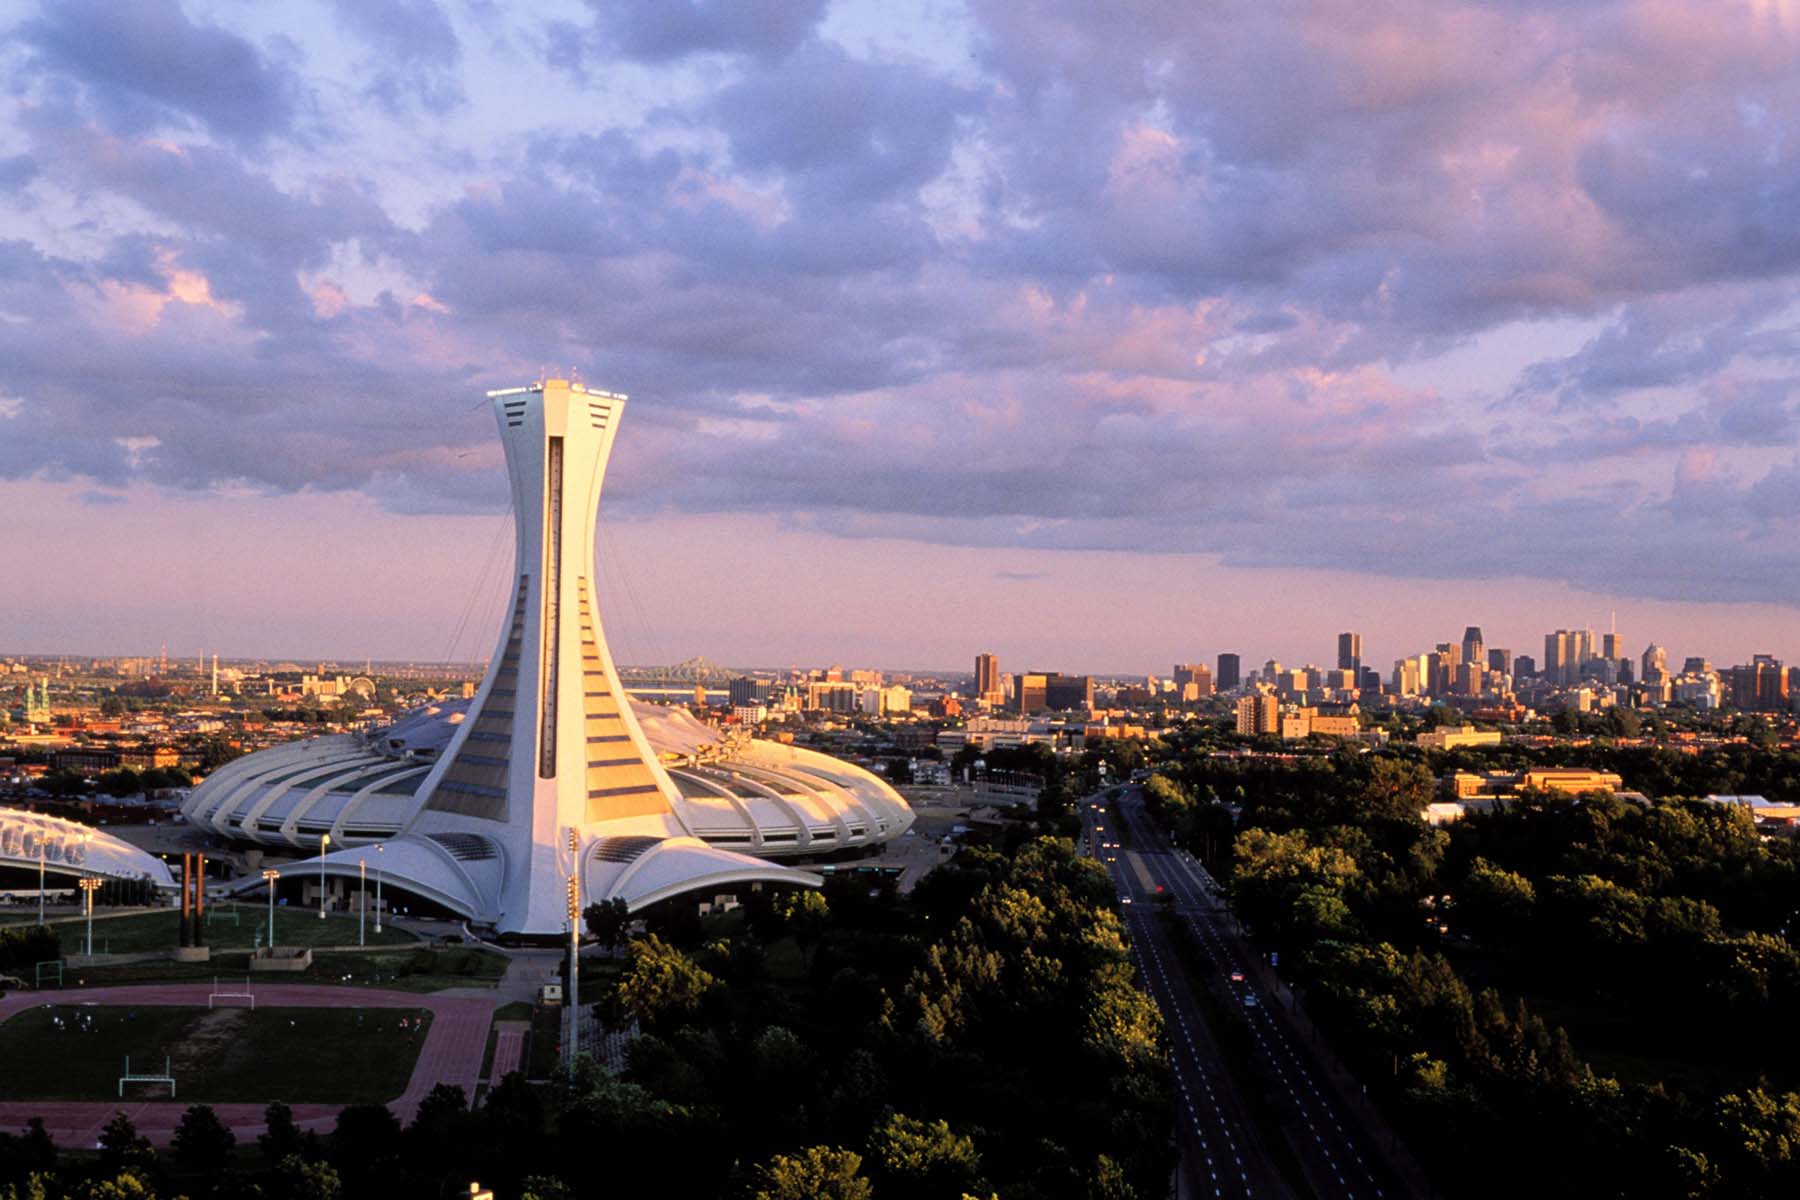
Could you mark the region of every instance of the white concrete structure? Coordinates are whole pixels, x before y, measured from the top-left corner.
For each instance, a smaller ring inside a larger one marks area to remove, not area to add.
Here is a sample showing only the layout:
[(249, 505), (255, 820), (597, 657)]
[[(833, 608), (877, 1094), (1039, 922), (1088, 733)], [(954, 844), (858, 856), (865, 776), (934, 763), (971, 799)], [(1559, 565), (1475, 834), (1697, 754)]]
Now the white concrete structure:
[(515, 587), (487, 673), (472, 701), (427, 709), (373, 735), (343, 735), (272, 749), (228, 765), (195, 790), (183, 810), (192, 822), (231, 836), (311, 850), (327, 832), (342, 849), (323, 858), (325, 871), (356, 876), (360, 842), (379, 842), (385, 877), (502, 932), (548, 934), (564, 931), (570, 830), (578, 840), (584, 902), (617, 896), (636, 908), (687, 890), (765, 881), (817, 886), (820, 879), (764, 860), (882, 842), (910, 826), (913, 815), (899, 796), (869, 773), (823, 755), (762, 742), (724, 743), (693, 718), (664, 709), (648, 720), (661, 734), (653, 739), (621, 685), (599, 621), (594, 565), (594, 525), (603, 474), (626, 398), (554, 379), (535, 386), (490, 393), (506, 454), (516, 526)]
[(41, 856), (47, 874), (56, 874), (59, 883), (65, 883), (68, 875), (92, 875), (131, 880), (148, 878), (158, 887), (173, 890), (176, 884), (165, 861), (104, 832), (70, 820), (22, 810), (0, 809), (0, 864), (17, 867), (37, 868)]

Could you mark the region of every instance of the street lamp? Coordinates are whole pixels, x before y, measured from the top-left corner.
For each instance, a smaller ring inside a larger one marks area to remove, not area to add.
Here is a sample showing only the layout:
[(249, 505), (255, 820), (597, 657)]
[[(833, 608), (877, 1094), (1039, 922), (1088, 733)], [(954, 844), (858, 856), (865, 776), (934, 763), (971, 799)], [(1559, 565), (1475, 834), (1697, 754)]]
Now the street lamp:
[(359, 947), (366, 945), (365, 931), (367, 908), (366, 869), (366, 860), (359, 857)]
[(274, 927), (274, 905), (276, 890), (276, 882), (280, 876), (280, 871), (270, 868), (261, 871), (261, 877), (265, 880), (268, 891), (268, 948), (272, 957), (274, 943), (273, 937)]
[(568, 846), (572, 861), (567, 887), (567, 909), (571, 935), (568, 979), (569, 991), (567, 1002), (570, 1015), (570, 1028), (568, 1066), (572, 1078), (580, 1045), (581, 1015), (579, 1003), (579, 953), (581, 910), (580, 877), (581, 864), (580, 849), (580, 834), (577, 827), (571, 826), (568, 830)]
[(82, 876), (78, 881), (78, 885), (85, 894), (86, 910), (86, 955), (91, 958), (93, 954), (92, 941), (92, 930), (94, 895), (95, 891), (102, 886), (102, 880), (97, 876)]
[(326, 886), (325, 863), (326, 849), (331, 840), (329, 833), (321, 834), (320, 845), (320, 906), (319, 915), (320, 919), (326, 919)]
[(377, 844), (376, 891), (375, 932), (379, 936), (382, 932), (381, 883), (381, 854), (385, 847), (381, 844)]

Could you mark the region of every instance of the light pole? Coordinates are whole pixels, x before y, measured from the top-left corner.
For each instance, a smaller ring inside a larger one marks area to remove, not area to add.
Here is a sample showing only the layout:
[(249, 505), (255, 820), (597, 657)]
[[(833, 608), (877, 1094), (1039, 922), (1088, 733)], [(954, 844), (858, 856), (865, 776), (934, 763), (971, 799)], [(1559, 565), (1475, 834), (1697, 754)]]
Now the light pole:
[(382, 933), (381, 883), (381, 855), (385, 846), (381, 844), (377, 844), (376, 891), (375, 931), (378, 936)]
[(366, 860), (359, 857), (359, 947), (366, 944), (365, 931), (367, 908), (366, 869)]
[(331, 839), (329, 833), (323, 833), (320, 839), (320, 904), (319, 915), (320, 919), (325, 919), (327, 915), (326, 908), (326, 884), (325, 863), (326, 849)]
[(579, 1001), (579, 949), (581, 912), (580, 899), (580, 835), (577, 827), (571, 826), (568, 831), (568, 845), (572, 860), (567, 888), (568, 910), (571, 937), (568, 981), (569, 989), (567, 1000), (570, 1013), (570, 1029), (568, 1067), (572, 1078), (574, 1072), (579, 1045), (581, 1015)]
[(280, 871), (272, 868), (261, 870), (261, 877), (265, 880), (268, 891), (268, 946), (271, 956), (274, 946), (274, 905), (276, 889), (276, 882), (280, 876)]
[(91, 958), (93, 954), (92, 942), (94, 894), (96, 890), (102, 886), (102, 880), (97, 876), (82, 876), (78, 881), (78, 885), (85, 894), (86, 910), (86, 956)]

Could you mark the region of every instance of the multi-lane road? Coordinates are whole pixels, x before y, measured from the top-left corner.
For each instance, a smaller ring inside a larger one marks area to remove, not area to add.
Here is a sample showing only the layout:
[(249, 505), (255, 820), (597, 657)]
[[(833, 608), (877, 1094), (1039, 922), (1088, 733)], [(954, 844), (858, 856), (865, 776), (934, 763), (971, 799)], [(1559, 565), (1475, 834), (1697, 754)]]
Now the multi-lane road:
[[(1144, 981), (1165, 1016), (1180, 1107), (1178, 1124), (1188, 1195), (1391, 1199), (1412, 1194), (1382, 1157), (1343, 1095), (1319, 1064), (1278, 996), (1268, 988), (1269, 975), (1230, 927), (1215, 882), (1195, 860), (1174, 848), (1146, 815), (1136, 788), (1125, 788), (1115, 800), (1096, 796), (1084, 805), (1084, 848), (1101, 859), (1117, 887)], [(1246, 1078), (1229, 1073), (1201, 999), (1205, 989), (1216, 1012), (1241, 1012), (1249, 1034)], [(1158, 913), (1171, 911), (1217, 967), (1216, 978), (1191, 977)]]

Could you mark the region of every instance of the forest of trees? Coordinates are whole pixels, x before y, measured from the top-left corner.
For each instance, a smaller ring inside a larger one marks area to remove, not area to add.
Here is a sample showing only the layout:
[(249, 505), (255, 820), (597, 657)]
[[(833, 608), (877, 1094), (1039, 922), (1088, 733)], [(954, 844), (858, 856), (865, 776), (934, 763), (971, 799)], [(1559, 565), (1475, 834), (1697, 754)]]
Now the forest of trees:
[[(150, 1153), (129, 1129), (114, 1127), (99, 1158), (59, 1154), (40, 1133), (0, 1136), (0, 1199), (260, 1195), (310, 1200), (455, 1194), (476, 1178), (504, 1199), (657, 1195), (762, 1198), (975, 1198), (1113, 1200), (1164, 1196), (1171, 1171), (1171, 1097), (1160, 1016), (1136, 983), (1108, 877), (1066, 841), (1038, 837), (1007, 855), (970, 847), (903, 899), (864, 876), (839, 879), (824, 893), (762, 893), (727, 921), (668, 920), (623, 947), (623, 962), (596, 1007), (602, 1019), (641, 1030), (618, 1077), (589, 1064), (543, 1088), (510, 1076), (473, 1109), (459, 1088), (439, 1088), (405, 1130), (382, 1106), (352, 1106), (323, 1139), (299, 1133), (280, 1107), (257, 1155), (235, 1155), (209, 1110), (189, 1113), (194, 1129), (167, 1152)], [(596, 905), (589, 917), (609, 927), (618, 915)]]
[[(1683, 799), (1634, 804), (1609, 795), (1535, 795), (1439, 829), (1420, 819), (1433, 779), (1423, 764), (1392, 754), (1343, 754), (1284, 764), (1176, 755), (1147, 788), (1151, 805), (1180, 838), (1230, 878), (1234, 910), (1280, 958), (1313, 1015), (1387, 1111), (1448, 1196), (1498, 1196), (1519, 1193), (1636, 1197), (1765, 1197), (1800, 1195), (1800, 1064), (1783, 1019), (1800, 1001), (1800, 958), (1785, 936), (1800, 907), (1800, 857), (1791, 841), (1762, 839), (1744, 808)], [(1769, 777), (1775, 766), (1743, 761), (1745, 773)], [(1242, 807), (1236, 823), (1215, 797)]]

